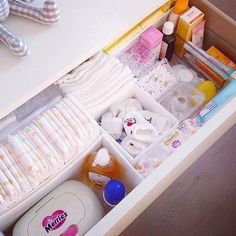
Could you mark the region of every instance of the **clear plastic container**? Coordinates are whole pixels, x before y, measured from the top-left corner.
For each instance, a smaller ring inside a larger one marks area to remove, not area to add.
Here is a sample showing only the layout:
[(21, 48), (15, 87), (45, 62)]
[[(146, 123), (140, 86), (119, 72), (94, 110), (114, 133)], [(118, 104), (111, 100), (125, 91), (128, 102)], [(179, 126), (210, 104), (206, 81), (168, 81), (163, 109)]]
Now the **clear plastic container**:
[(164, 95), (160, 98), (159, 103), (164, 107), (171, 113), (179, 120), (183, 120), (186, 119), (195, 113), (204, 103), (205, 99), (204, 95), (200, 92), (199, 92), (195, 86), (195, 85), (187, 83), (179, 82), (179, 83)]

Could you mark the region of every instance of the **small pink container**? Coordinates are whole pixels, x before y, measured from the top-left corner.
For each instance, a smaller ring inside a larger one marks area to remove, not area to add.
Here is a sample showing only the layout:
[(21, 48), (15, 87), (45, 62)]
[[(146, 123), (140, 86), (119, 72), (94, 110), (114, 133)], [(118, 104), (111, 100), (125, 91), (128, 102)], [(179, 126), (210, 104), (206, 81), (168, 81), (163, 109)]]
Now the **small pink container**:
[(150, 50), (153, 50), (161, 46), (163, 35), (159, 30), (152, 26), (152, 27), (149, 28), (140, 35), (140, 43), (141, 43)]

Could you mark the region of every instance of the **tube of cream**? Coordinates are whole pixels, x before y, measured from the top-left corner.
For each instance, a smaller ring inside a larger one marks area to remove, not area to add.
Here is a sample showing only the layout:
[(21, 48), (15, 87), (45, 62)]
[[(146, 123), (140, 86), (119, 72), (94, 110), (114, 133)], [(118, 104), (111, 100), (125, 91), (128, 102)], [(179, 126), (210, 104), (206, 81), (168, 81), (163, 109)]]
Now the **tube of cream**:
[(231, 98), (235, 95), (236, 95), (236, 80), (231, 80), (227, 86), (217, 95), (208, 103), (204, 106), (202, 110), (199, 112), (198, 117), (202, 123), (204, 123), (210, 119), (218, 110), (222, 105), (223, 105)]

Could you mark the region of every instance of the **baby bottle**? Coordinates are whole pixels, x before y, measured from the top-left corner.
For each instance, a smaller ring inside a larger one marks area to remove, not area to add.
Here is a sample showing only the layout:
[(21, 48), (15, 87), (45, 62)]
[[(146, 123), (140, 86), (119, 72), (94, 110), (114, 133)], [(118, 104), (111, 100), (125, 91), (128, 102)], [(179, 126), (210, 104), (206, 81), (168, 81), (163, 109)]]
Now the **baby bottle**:
[(119, 164), (112, 155), (111, 156), (106, 148), (101, 148), (98, 152), (94, 152), (88, 155), (84, 163), (83, 170), (83, 178), (90, 186), (102, 189), (107, 182), (114, 178), (116, 178), (120, 176), (121, 169)]

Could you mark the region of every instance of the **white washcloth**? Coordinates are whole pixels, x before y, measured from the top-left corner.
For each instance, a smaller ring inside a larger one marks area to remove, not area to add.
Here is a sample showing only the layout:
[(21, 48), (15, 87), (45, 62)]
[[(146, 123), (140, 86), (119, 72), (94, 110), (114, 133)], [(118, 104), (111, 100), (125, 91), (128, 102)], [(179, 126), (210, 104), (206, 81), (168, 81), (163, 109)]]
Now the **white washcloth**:
[(159, 134), (159, 135), (163, 135), (163, 133), (166, 133), (172, 127), (172, 123), (170, 119), (166, 117), (165, 117), (153, 112), (145, 110), (141, 110), (141, 111), (137, 112), (143, 117), (151, 124), (155, 127)]
[(131, 98), (126, 100), (121, 103), (117, 104), (113, 104), (110, 108), (110, 112), (111, 111), (113, 116), (116, 117), (122, 118), (123, 119), (125, 115), (129, 112), (134, 111), (139, 111), (143, 109), (141, 104), (137, 99)]
[(123, 122), (122, 118), (118, 117), (116, 117), (112, 116), (112, 112), (110, 110), (102, 115), (101, 122), (101, 127), (105, 130), (116, 140), (117, 140), (121, 137), (123, 129)]
[(125, 131), (128, 136), (132, 138), (140, 141), (145, 142), (150, 144), (151, 143), (159, 136), (155, 128), (139, 114), (136, 112), (130, 112), (125, 115), (124, 120), (123, 122)]
[(148, 144), (144, 142), (136, 140), (136, 139), (131, 138), (128, 136), (127, 136), (122, 140), (121, 145), (127, 152), (133, 156), (137, 156), (138, 155), (144, 150), (148, 147)]

